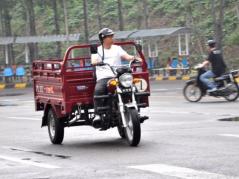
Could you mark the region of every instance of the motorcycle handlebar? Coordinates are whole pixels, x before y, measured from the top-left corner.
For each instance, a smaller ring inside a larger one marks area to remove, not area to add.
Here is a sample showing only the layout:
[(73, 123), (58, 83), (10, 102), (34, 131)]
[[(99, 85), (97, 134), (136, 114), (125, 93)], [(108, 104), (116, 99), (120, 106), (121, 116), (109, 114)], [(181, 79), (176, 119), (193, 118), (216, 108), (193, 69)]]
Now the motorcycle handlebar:
[(93, 65), (96, 66), (108, 66), (115, 75), (116, 75), (116, 73), (114, 69), (107, 63), (101, 62), (98, 63)]
[(196, 69), (200, 69), (205, 68), (200, 64), (198, 64), (194, 66), (194, 69), (198, 70)]
[(93, 65), (95, 66), (99, 66), (110, 65), (103, 62), (99, 62), (99, 63)]

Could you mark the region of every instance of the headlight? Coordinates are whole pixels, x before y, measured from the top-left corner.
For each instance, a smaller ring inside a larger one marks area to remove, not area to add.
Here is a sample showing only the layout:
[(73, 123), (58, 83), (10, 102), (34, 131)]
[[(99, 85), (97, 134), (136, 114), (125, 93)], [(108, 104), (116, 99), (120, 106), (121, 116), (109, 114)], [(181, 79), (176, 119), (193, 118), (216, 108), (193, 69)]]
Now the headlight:
[(132, 87), (133, 82), (133, 78), (132, 74), (128, 73), (126, 73), (124, 74), (119, 77), (119, 81), (122, 86), (126, 88), (130, 87), (131, 85)]

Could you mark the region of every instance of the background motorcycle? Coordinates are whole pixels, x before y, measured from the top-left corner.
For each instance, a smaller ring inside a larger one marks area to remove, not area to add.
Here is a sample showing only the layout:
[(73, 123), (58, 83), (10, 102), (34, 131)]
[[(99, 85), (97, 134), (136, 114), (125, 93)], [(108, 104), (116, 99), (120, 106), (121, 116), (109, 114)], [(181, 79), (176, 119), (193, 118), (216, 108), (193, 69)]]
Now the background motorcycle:
[(183, 90), (183, 93), (186, 100), (190, 102), (196, 102), (200, 101), (203, 96), (207, 95), (215, 97), (223, 97), (228, 101), (235, 101), (239, 96), (239, 88), (236, 79), (239, 75), (239, 73), (238, 75), (239, 70), (233, 71), (230, 72), (219, 77), (214, 78), (215, 83), (218, 89), (219, 90), (217, 90), (213, 92), (207, 92), (208, 89), (206, 85), (201, 82), (200, 77), (202, 74), (206, 72), (206, 70), (198, 65), (194, 68), (196, 69), (198, 73), (196, 78), (191, 80), (187, 81)]

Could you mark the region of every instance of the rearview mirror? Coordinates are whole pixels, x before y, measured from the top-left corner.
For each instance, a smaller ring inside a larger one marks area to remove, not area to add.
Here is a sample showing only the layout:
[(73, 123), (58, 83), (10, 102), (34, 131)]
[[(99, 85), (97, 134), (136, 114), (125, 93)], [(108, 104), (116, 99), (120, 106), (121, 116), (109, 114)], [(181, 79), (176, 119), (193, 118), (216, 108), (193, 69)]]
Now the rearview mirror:
[(98, 45), (96, 44), (91, 44), (90, 49), (91, 54), (97, 54), (98, 52), (98, 47), (97, 49)]
[(137, 51), (142, 51), (142, 46), (140, 44), (136, 44), (136, 47)]

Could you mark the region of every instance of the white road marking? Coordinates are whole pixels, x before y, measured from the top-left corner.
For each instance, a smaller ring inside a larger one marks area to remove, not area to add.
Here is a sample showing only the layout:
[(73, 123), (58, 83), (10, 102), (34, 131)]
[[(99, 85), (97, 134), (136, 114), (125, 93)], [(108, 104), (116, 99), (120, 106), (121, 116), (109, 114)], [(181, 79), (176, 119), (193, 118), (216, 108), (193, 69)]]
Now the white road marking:
[(187, 111), (174, 111), (174, 109), (170, 110), (171, 111), (165, 110), (161, 110), (160, 107), (158, 109), (154, 107), (152, 107), (149, 109), (150, 108), (141, 111), (144, 113), (149, 113), (151, 115), (156, 115), (161, 113), (174, 114), (184, 114), (199, 115), (209, 115), (218, 116), (231, 117), (238, 116), (239, 114), (233, 113), (235, 114), (229, 113), (231, 114), (221, 113), (213, 113), (203, 112)]
[(19, 159), (17, 158), (6, 156), (4, 156), (0, 155), (0, 159), (2, 159), (10, 161), (19, 163), (27, 165), (39, 167), (43, 168), (54, 169), (61, 168), (58, 166), (48, 164), (40, 163), (32, 161), (28, 161)]
[(142, 111), (143, 113), (156, 114), (164, 113), (175, 114), (190, 114), (193, 112), (181, 111), (172, 111), (174, 110), (169, 111), (165, 110), (161, 110), (159, 107), (159, 109), (155, 108), (154, 109), (150, 108), (152, 109), (146, 108), (148, 109), (143, 109)]
[(15, 100), (11, 99), (1, 99), (0, 102), (3, 101), (3, 102), (7, 102), (18, 101), (20, 99), (13, 99)]
[[(175, 111), (171, 110), (171, 111), (164, 110), (160, 110), (160, 108), (157, 110), (149, 110), (151, 109), (147, 110), (142, 111), (144, 110), (141, 111), (154, 115), (155, 114), (156, 115), (161, 113), (174, 114), (191, 114), (194, 112), (184, 111)], [(207, 114), (209, 113), (205, 113), (203, 114)]]
[(153, 95), (153, 94), (149, 97), (152, 98), (156, 98), (154, 97), (159, 98), (178, 98), (182, 99), (184, 97), (182, 96), (168, 95)]
[(29, 103), (34, 103), (34, 100), (28, 100), (14, 99), (1, 99), (0, 102), (16, 102)]
[(232, 137), (239, 138), (239, 135), (231, 134), (218, 134), (219, 136)]
[(150, 113), (163, 113), (176, 114), (189, 114), (192, 112), (182, 111), (165, 111), (158, 109), (160, 110), (149, 110)]
[(179, 122), (152, 122), (154, 126), (170, 126), (185, 125), (191, 125), (198, 124), (211, 123), (216, 121), (214, 120), (206, 120), (202, 121), (193, 121), (189, 122), (191, 121)]
[(24, 108), (30, 107), (28, 108), (34, 108), (35, 110), (35, 106), (33, 105), (26, 104), (25, 106), (24, 104)]
[(181, 90), (184, 88), (173, 88), (169, 89), (165, 88), (162, 88), (158, 89), (152, 89), (151, 93), (152, 92), (157, 92), (160, 91), (158, 92), (163, 91), (170, 91)]
[(28, 103), (33, 103), (34, 105), (34, 100), (29, 100), (27, 101), (21, 101), (19, 102)]
[(147, 171), (153, 172), (164, 175), (169, 176), (185, 179), (238, 179), (238, 177), (227, 176), (222, 174), (213, 173), (204, 171), (196, 170), (188, 168), (174, 166), (162, 164), (150, 164), (148, 165), (143, 165), (133, 166), (129, 166), (129, 168), (137, 169)]
[(27, 120), (37, 121), (41, 120), (41, 117), (37, 118), (29, 117), (21, 117), (9, 116), (11, 117), (6, 117), (10, 119), (14, 119)]
[(163, 91), (169, 91), (169, 89), (153, 89), (152, 92)]

